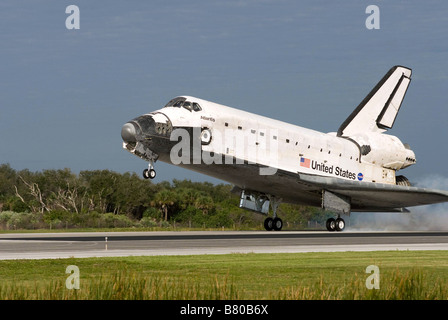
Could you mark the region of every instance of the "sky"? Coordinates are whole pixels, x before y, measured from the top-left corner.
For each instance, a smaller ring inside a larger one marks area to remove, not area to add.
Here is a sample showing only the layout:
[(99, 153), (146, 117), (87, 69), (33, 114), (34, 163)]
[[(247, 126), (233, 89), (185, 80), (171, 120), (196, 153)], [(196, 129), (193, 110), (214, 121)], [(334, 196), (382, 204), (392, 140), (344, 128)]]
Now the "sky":
[[(434, 179), (448, 180), (448, 165), (446, 92), (448, 88), (448, 3), (440, 1), (368, 1), (358, 0), (336, 1), (254, 1), (250, 0), (192, 1), (92, 1), (91, 0), (2, 1), (0, 5), (0, 163), (8, 163), (15, 169), (43, 170), (69, 168), (73, 171), (104, 169), (141, 174), (147, 163), (122, 149), (121, 128), (128, 120), (160, 108), (175, 96), (190, 95), (323, 132), (334, 132), (392, 66), (403, 65), (413, 70), (412, 80), (393, 129), (388, 131), (410, 145), (416, 154), (417, 164), (400, 172), (413, 182)], [(156, 162), (156, 181), (186, 179), (217, 183), (221, 181), (171, 165)], [(71, 15), (65, 11), (70, 4), (79, 7), (80, 29), (66, 29), (66, 19)], [(367, 29), (366, 22), (372, 13), (365, 10), (371, 3), (379, 8), (379, 29)]]

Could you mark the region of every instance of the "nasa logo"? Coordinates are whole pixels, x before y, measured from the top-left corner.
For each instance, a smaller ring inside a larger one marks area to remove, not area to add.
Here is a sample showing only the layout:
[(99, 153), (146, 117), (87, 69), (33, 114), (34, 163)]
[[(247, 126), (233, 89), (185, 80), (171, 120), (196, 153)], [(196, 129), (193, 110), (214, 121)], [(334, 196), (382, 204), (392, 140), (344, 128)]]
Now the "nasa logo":
[(363, 174), (361, 173), (359, 173), (358, 176), (357, 175), (359, 181), (362, 181), (363, 179)]

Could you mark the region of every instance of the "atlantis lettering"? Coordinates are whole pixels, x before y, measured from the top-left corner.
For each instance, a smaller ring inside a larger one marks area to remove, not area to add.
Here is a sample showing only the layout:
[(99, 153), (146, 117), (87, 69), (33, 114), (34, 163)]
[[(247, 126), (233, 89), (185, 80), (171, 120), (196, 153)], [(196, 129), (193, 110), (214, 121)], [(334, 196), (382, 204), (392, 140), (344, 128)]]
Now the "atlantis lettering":
[(311, 163), (311, 169), (319, 171), (330, 174), (333, 174), (337, 176), (354, 180), (356, 179), (356, 173), (354, 173), (348, 170), (344, 170), (344, 169), (338, 166), (334, 167), (332, 164), (332, 166), (328, 166), (324, 163), (319, 163), (316, 161), (312, 160)]

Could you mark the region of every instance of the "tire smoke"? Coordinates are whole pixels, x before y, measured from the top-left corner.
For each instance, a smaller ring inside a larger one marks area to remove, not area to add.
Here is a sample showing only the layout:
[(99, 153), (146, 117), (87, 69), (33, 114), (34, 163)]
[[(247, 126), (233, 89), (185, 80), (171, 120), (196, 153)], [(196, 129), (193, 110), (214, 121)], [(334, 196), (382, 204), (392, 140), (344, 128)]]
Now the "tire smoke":
[[(448, 202), (438, 204), (414, 207), (407, 208), (412, 212), (404, 213), (387, 213), (365, 212), (355, 212), (351, 213), (350, 221), (346, 229), (354, 231), (448, 231)], [(413, 184), (413, 186), (423, 188), (444, 190), (448, 190), (448, 178), (435, 175), (430, 175)]]

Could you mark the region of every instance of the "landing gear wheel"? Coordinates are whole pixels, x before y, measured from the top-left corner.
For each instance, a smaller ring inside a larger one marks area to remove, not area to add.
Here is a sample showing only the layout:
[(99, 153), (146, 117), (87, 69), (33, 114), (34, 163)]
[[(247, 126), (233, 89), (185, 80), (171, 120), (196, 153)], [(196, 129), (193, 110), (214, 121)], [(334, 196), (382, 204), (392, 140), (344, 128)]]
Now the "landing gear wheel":
[(336, 220), (333, 218), (329, 218), (326, 222), (326, 226), (327, 230), (331, 232), (336, 230)]
[(326, 223), (326, 227), (328, 231), (343, 231), (345, 228), (345, 223), (344, 219), (340, 218), (335, 219), (333, 218), (329, 218)]
[(268, 217), (269, 218), (266, 218), (264, 222), (264, 226), (267, 231), (272, 231), (274, 227), (274, 220), (272, 218)]
[(145, 169), (143, 172), (143, 177), (146, 179), (154, 179), (156, 175), (156, 173), (154, 169)]
[(345, 221), (341, 218), (337, 218), (339, 219), (336, 219), (335, 223), (335, 227), (336, 231), (343, 231), (345, 228)]
[(282, 229), (283, 223), (281, 219), (279, 218), (275, 218), (273, 221), (273, 229), (276, 231), (280, 231)]

